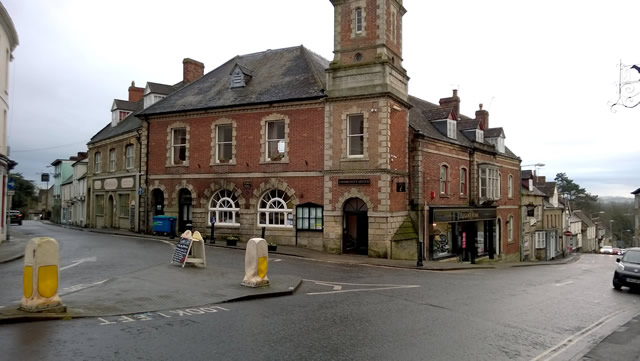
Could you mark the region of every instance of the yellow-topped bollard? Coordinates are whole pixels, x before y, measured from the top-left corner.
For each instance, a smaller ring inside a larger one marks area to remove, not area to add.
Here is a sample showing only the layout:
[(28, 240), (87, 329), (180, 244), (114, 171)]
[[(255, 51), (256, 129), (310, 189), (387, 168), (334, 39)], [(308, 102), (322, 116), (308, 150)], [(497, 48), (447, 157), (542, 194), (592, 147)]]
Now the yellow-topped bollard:
[(268, 249), (267, 242), (261, 238), (252, 238), (247, 242), (245, 257), (245, 276), (242, 282), (242, 285), (250, 287), (254, 287), (269, 286), (269, 280), (267, 276), (268, 262)]
[(38, 237), (30, 240), (26, 247), (24, 261), (23, 288), (23, 295), (19, 309), (28, 312), (65, 312), (67, 307), (63, 305), (58, 293), (59, 279), (59, 248), (56, 240), (48, 237)]

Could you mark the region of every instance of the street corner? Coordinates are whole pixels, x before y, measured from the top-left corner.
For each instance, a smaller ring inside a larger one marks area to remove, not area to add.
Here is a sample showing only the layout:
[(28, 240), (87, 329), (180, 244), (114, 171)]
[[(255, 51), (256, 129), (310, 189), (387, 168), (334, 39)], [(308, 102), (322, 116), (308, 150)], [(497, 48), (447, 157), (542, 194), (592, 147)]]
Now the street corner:
[(225, 282), (226, 296), (227, 296), (225, 300), (220, 301), (221, 303), (225, 303), (265, 298), (288, 296), (293, 295), (299, 288), (303, 281), (301, 277), (285, 275), (269, 275), (270, 282), (269, 285), (260, 287), (246, 287), (236, 280)]
[(69, 320), (73, 318), (71, 314), (66, 311), (62, 312), (27, 312), (19, 309), (19, 305), (6, 306), (0, 306), (0, 324), (5, 324), (40, 321), (57, 320)]
[(24, 236), (18, 237), (12, 237), (11, 240), (5, 241), (0, 244), (0, 264), (14, 261), (23, 258), (24, 256), (26, 246), (29, 240), (30, 239)]

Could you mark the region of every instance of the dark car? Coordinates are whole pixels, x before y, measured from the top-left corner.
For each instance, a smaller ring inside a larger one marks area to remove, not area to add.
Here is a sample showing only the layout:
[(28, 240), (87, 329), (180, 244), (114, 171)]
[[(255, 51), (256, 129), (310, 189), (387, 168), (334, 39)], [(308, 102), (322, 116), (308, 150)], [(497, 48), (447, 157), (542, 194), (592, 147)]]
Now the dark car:
[(22, 225), (23, 217), (22, 213), (20, 211), (16, 210), (10, 210), (10, 222), (11, 224), (15, 224)]
[(623, 257), (617, 259), (617, 264), (613, 279), (613, 287), (618, 290), (623, 286), (626, 286), (630, 288), (640, 289), (640, 247), (628, 248)]

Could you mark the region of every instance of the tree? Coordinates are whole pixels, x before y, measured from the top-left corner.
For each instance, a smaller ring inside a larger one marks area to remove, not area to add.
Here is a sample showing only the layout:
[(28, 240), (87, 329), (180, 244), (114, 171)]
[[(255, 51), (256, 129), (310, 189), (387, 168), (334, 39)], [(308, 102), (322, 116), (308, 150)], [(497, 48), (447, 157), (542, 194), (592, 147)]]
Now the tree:
[(595, 213), (598, 209), (598, 195), (593, 195), (581, 187), (566, 175), (566, 173), (557, 173), (555, 179), (558, 188), (558, 192), (562, 198), (570, 202), (571, 210), (583, 210), (586, 214), (591, 213)]
[(37, 189), (33, 182), (24, 178), (21, 173), (11, 173), (10, 176), (14, 180), (15, 186), (15, 192), (12, 198), (12, 202), (11, 209), (18, 209), (24, 212), (28, 210), (35, 203), (39, 200), (36, 193)]

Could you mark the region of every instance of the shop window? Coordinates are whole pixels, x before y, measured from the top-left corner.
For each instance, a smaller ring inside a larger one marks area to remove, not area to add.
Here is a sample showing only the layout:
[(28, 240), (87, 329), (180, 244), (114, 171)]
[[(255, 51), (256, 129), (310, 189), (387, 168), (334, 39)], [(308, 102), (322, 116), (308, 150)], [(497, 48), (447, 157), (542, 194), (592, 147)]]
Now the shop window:
[(119, 194), (118, 197), (118, 201), (119, 217), (129, 217), (129, 194)]
[(104, 195), (96, 195), (95, 200), (95, 211), (96, 215), (103, 216), (104, 214)]
[(299, 230), (313, 230), (322, 231), (323, 227), (323, 207), (321, 206), (310, 203), (302, 205), (296, 207), (296, 228)]
[(434, 236), (433, 241), (433, 257), (434, 259), (446, 257), (453, 255), (452, 232), (451, 227), (449, 223), (439, 223), (433, 225), (433, 232)]

